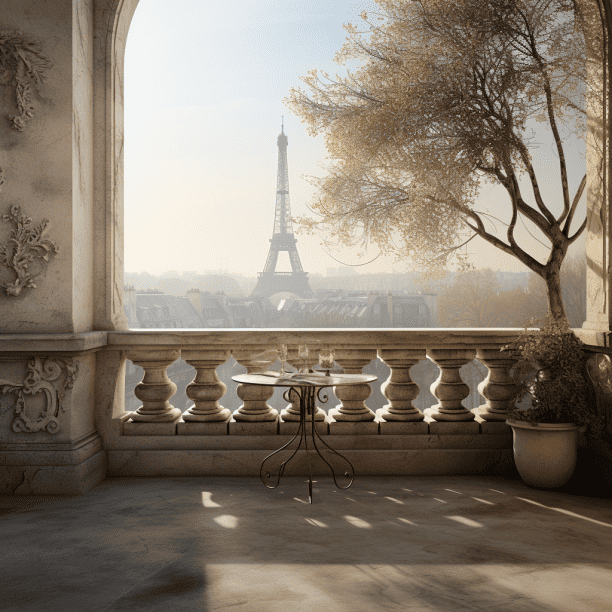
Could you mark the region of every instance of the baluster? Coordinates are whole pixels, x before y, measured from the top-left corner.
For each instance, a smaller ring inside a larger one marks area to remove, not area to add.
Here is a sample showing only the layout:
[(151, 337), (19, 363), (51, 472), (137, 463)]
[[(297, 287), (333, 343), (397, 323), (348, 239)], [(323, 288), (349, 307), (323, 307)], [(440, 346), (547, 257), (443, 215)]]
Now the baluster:
[[(270, 422), (278, 420), (278, 411), (266, 403), (274, 393), (274, 387), (246, 384), (240, 383), (237, 388), (237, 395), (243, 401), (243, 405), (233, 413), (233, 419), (238, 422)], [(249, 374), (263, 371), (275, 360), (278, 351), (269, 349), (263, 346), (256, 346), (248, 349), (233, 350), (232, 354), (238, 363), (246, 367)]]
[(516, 387), (510, 376), (510, 371), (517, 361), (509, 352), (496, 349), (479, 349), (476, 354), (477, 358), (488, 368), (487, 378), (478, 385), (478, 391), (486, 400), (486, 404), (479, 406), (472, 411), (486, 421), (505, 421), (508, 417), (508, 412), (514, 408)]
[(225, 384), (218, 379), (216, 369), (228, 360), (231, 354), (231, 350), (184, 350), (182, 354), (184, 360), (196, 369), (195, 379), (187, 386), (186, 391), (188, 398), (194, 401), (194, 405), (182, 415), (185, 422), (227, 422), (231, 417), (230, 410), (220, 405), (218, 401), (224, 395), (227, 388)]
[(437, 421), (469, 421), (475, 419), (474, 415), (461, 403), (469, 394), (469, 387), (461, 379), (460, 370), (462, 366), (475, 358), (477, 351), (470, 349), (427, 349), (427, 355), (440, 369), (440, 374), (438, 378), (430, 387), (432, 394), (439, 400), (438, 404), (424, 411), (425, 415), (430, 417)]
[(411, 379), (410, 368), (426, 358), (426, 349), (379, 349), (378, 356), (391, 370), (389, 378), (381, 387), (382, 392), (389, 402), (384, 408), (377, 412), (386, 421), (423, 421), (424, 415), (411, 403), (419, 396), (419, 386)]
[[(374, 421), (376, 415), (370, 408), (365, 405), (365, 401), (371, 394), (372, 390), (370, 384), (365, 383), (356, 385), (334, 387), (334, 392), (342, 403), (330, 411), (330, 415), (338, 422), (351, 422)], [(348, 374), (361, 374), (363, 368), (377, 357), (375, 349), (338, 349), (335, 353), (335, 359)]]
[(126, 357), (136, 364), (144, 369), (144, 375), (142, 381), (136, 385), (134, 393), (137, 398), (142, 401), (142, 405), (130, 415), (132, 421), (142, 423), (158, 423), (176, 421), (181, 415), (181, 410), (172, 406), (168, 401), (176, 391), (177, 387), (168, 377), (166, 369), (180, 357), (180, 350), (135, 350), (126, 352)]
[[(304, 367), (308, 370), (314, 367), (318, 362), (318, 355), (316, 347), (311, 346), (309, 349), (309, 356), (304, 360), (300, 359), (297, 348), (293, 349), (288, 349), (287, 354), (287, 362), (296, 369)], [(292, 401), (286, 408), (281, 411), (281, 417), (283, 422), (299, 422), (300, 418), (300, 410), (299, 399), (294, 392), (290, 396)], [(319, 407), (315, 406), (315, 421), (325, 421), (326, 413)]]

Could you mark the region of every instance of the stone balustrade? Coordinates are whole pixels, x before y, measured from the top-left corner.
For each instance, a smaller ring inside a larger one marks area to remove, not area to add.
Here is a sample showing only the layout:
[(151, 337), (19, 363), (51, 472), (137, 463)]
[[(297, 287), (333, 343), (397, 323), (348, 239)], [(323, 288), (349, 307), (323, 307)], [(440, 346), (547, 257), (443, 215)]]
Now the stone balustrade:
[[(380, 389), (388, 402), (385, 406), (368, 405), (373, 388), (368, 384), (333, 388), (340, 404), (330, 409), (328, 415), (318, 406), (315, 419), (320, 422), (322, 433), (344, 435), (457, 433), (502, 431), (508, 410), (512, 408), (513, 385), (509, 375), (515, 359), (499, 349), (516, 337), (517, 330), (451, 330), (443, 329), (411, 330), (350, 330), (270, 331), (266, 330), (230, 331), (137, 330), (109, 333), (109, 347), (124, 350), (126, 357), (144, 369), (143, 381), (135, 387), (135, 395), (144, 403), (123, 422), (123, 435), (266, 435), (292, 433), (299, 419), (298, 399), (288, 395), (289, 405), (280, 413), (268, 404), (274, 392), (274, 388), (239, 384), (236, 393), (243, 403), (233, 414), (221, 404), (227, 389), (217, 376), (216, 369), (232, 357), (250, 373), (267, 370), (276, 361), (280, 343), (288, 346), (287, 363), (293, 367), (316, 367), (318, 356), (317, 347), (330, 346), (334, 348), (336, 362), (347, 373), (361, 373), (364, 367), (378, 358), (390, 368), (390, 375)], [(195, 403), (182, 414), (170, 404), (174, 388), (165, 371), (180, 356), (195, 369), (195, 376), (185, 393)], [(414, 404), (421, 390), (410, 374), (411, 367), (428, 358), (439, 367), (440, 375), (430, 388), (438, 403), (421, 412)], [(470, 411), (463, 404), (470, 390), (461, 377), (461, 367), (476, 358), (487, 367), (488, 376), (478, 389), (487, 402)], [(298, 358), (298, 344), (309, 345), (309, 356), (305, 361)]]
[[(3, 355), (8, 364), (4, 378), (19, 390), (32, 367), (44, 376), (64, 372), (56, 379), (58, 432), (18, 432), (10, 425), (25, 412), (13, 396), (4, 399), (5, 436), (15, 443), (14, 457), (28, 440), (33, 448), (27, 473), (37, 474), (48, 453), (55, 453), (53, 461), (64, 461), (62, 476), (69, 479), (74, 461), (81, 461), (82, 480), (66, 489), (73, 492), (90, 482), (90, 466), (96, 461), (97, 476), (257, 476), (262, 459), (288, 442), (298, 430), (296, 398), (288, 395), (282, 408), (274, 402), (272, 387), (239, 385), (217, 373), (235, 359), (232, 373), (266, 371), (277, 359), (280, 344), (287, 345), (289, 366), (317, 367), (318, 348), (334, 347), (336, 364), (349, 374), (373, 370), (378, 359), (390, 368), (376, 383), (321, 390), (315, 425), (319, 434), (351, 461), (357, 475), (504, 473), (512, 467), (512, 433), (504, 418), (512, 405), (513, 388), (509, 373), (515, 361), (499, 348), (512, 341), (521, 330), (445, 329), (379, 330), (151, 330), (88, 333), (74, 336), (3, 336)], [(479, 388), (485, 401), (468, 411), (465, 399), (474, 380), (462, 380), (463, 366), (476, 358), (479, 370), (489, 372)], [(190, 367), (191, 380), (180, 381), (190, 402), (178, 401), (175, 383), (169, 378), (169, 367), (183, 359)], [(127, 359), (143, 369), (142, 380), (131, 382), (136, 405), (126, 409), (125, 377)], [(423, 383), (418, 388), (425, 360), (439, 366), (439, 377), (431, 386), (433, 398)], [(286, 473), (296, 475), (307, 474), (306, 457), (300, 452)], [(36, 406), (27, 395), (27, 416), (36, 425)], [(309, 357), (301, 363), (296, 349), (301, 343), (309, 346)], [(76, 439), (69, 456), (65, 449), (68, 435)], [(88, 416), (81, 410), (84, 405), (94, 406)], [(40, 442), (56, 445), (40, 450)], [(44, 473), (56, 474), (56, 466)], [(51, 491), (46, 484), (37, 490)]]

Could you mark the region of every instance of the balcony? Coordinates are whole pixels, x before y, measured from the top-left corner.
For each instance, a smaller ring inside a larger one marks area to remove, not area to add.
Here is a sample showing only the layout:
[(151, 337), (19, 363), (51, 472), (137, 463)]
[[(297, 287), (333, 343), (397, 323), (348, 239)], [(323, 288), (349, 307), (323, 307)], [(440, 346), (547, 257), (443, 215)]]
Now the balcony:
[[(361, 475), (503, 473), (513, 469), (511, 429), (505, 424), (506, 412), (511, 406), (511, 386), (508, 372), (514, 361), (498, 350), (515, 336), (517, 330), (425, 330), (317, 330), (283, 331), (138, 330), (108, 333), (104, 352), (111, 378), (105, 377), (101, 403), (107, 410), (97, 415), (97, 426), (104, 440), (110, 476), (162, 475), (257, 476), (262, 458), (289, 441), (297, 429), (296, 406), (287, 405), (280, 413), (268, 404), (274, 389), (241, 384), (235, 391), (243, 404), (231, 413), (223, 405), (228, 393), (215, 372), (232, 356), (242, 368), (234, 373), (260, 371), (276, 360), (276, 348), (281, 342), (289, 346), (289, 364), (297, 365), (297, 345), (304, 343), (311, 347), (310, 367), (317, 363), (316, 347), (324, 344), (335, 347), (337, 364), (349, 373), (358, 373), (379, 357), (391, 370), (375, 405), (370, 384), (348, 389), (336, 388), (330, 398), (331, 410), (319, 412), (317, 431), (347, 456)], [(144, 378), (134, 391), (143, 404), (132, 413), (119, 409), (116, 391), (124, 357), (144, 368)], [(175, 386), (167, 379), (166, 371), (180, 357), (195, 368), (195, 377), (186, 390), (193, 403), (185, 413), (171, 405)], [(434, 404), (422, 412), (414, 406), (420, 391), (410, 375), (410, 368), (427, 359), (436, 363), (441, 373), (432, 388)], [(460, 369), (477, 357), (490, 373), (479, 389), (489, 400), (470, 412), (462, 403), (471, 391), (462, 380)], [(289, 474), (303, 474), (306, 467), (301, 450), (293, 463), (288, 466)]]

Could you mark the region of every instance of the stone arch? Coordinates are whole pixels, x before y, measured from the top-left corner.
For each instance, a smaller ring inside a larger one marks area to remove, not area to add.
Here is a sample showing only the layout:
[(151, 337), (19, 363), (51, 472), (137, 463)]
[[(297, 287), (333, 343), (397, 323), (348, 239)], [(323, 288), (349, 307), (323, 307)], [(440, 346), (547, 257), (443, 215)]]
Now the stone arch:
[[(95, 151), (96, 159), (104, 161), (104, 170), (98, 173), (95, 183), (96, 213), (96, 302), (95, 329), (128, 329), (123, 309), (123, 72), (126, 42), (130, 23), (140, 0), (99, 0), (96, 4), (95, 36), (96, 40), (95, 59), (98, 70), (94, 87), (96, 128)], [(583, 339), (592, 344), (608, 344), (607, 337), (612, 325), (612, 309), (609, 298), (610, 288), (612, 221), (609, 182), (612, 159), (610, 155), (610, 77), (606, 59), (611, 56), (612, 44), (609, 34), (612, 29), (612, 0), (572, 0), (580, 16), (587, 41), (587, 59), (595, 93), (589, 105), (587, 125), (587, 217), (587, 319), (583, 326)]]

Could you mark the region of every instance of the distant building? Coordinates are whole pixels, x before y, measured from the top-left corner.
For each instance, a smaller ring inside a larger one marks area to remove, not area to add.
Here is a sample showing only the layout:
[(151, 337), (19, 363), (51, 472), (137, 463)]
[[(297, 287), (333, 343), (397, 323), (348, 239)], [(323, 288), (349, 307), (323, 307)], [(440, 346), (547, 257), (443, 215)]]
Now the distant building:
[(233, 327), (238, 328), (258, 328), (275, 327), (278, 316), (278, 312), (267, 298), (249, 297), (251, 298), (228, 298), (228, 306), (233, 322)]
[(358, 274), (354, 266), (341, 266), (334, 268), (327, 268), (327, 277), (346, 276), (353, 276)]
[(171, 295), (166, 295), (158, 291), (152, 290), (138, 294), (133, 286), (125, 286), (125, 312), (130, 328), (150, 329), (169, 328), (200, 328), (204, 326), (200, 316), (187, 298)]
[(196, 289), (192, 289), (187, 293), (187, 297), (198, 312), (203, 322), (203, 327), (212, 328), (259, 328), (272, 327), (277, 317), (277, 311), (266, 298), (247, 298), (229, 297), (222, 292), (212, 294), (208, 292), (203, 293)]
[(291, 299), (282, 301), (279, 305), (279, 316), (277, 327), (359, 327), (363, 328), (416, 327), (437, 327), (437, 295), (394, 295), (391, 291), (386, 295), (377, 293), (349, 292), (337, 291), (339, 292), (314, 300)]
[(229, 328), (234, 327), (230, 313), (227, 307), (227, 297), (222, 291), (212, 295), (209, 291), (203, 292), (197, 289), (192, 289), (187, 292), (186, 297), (198, 314), (202, 322), (200, 327), (209, 328)]

